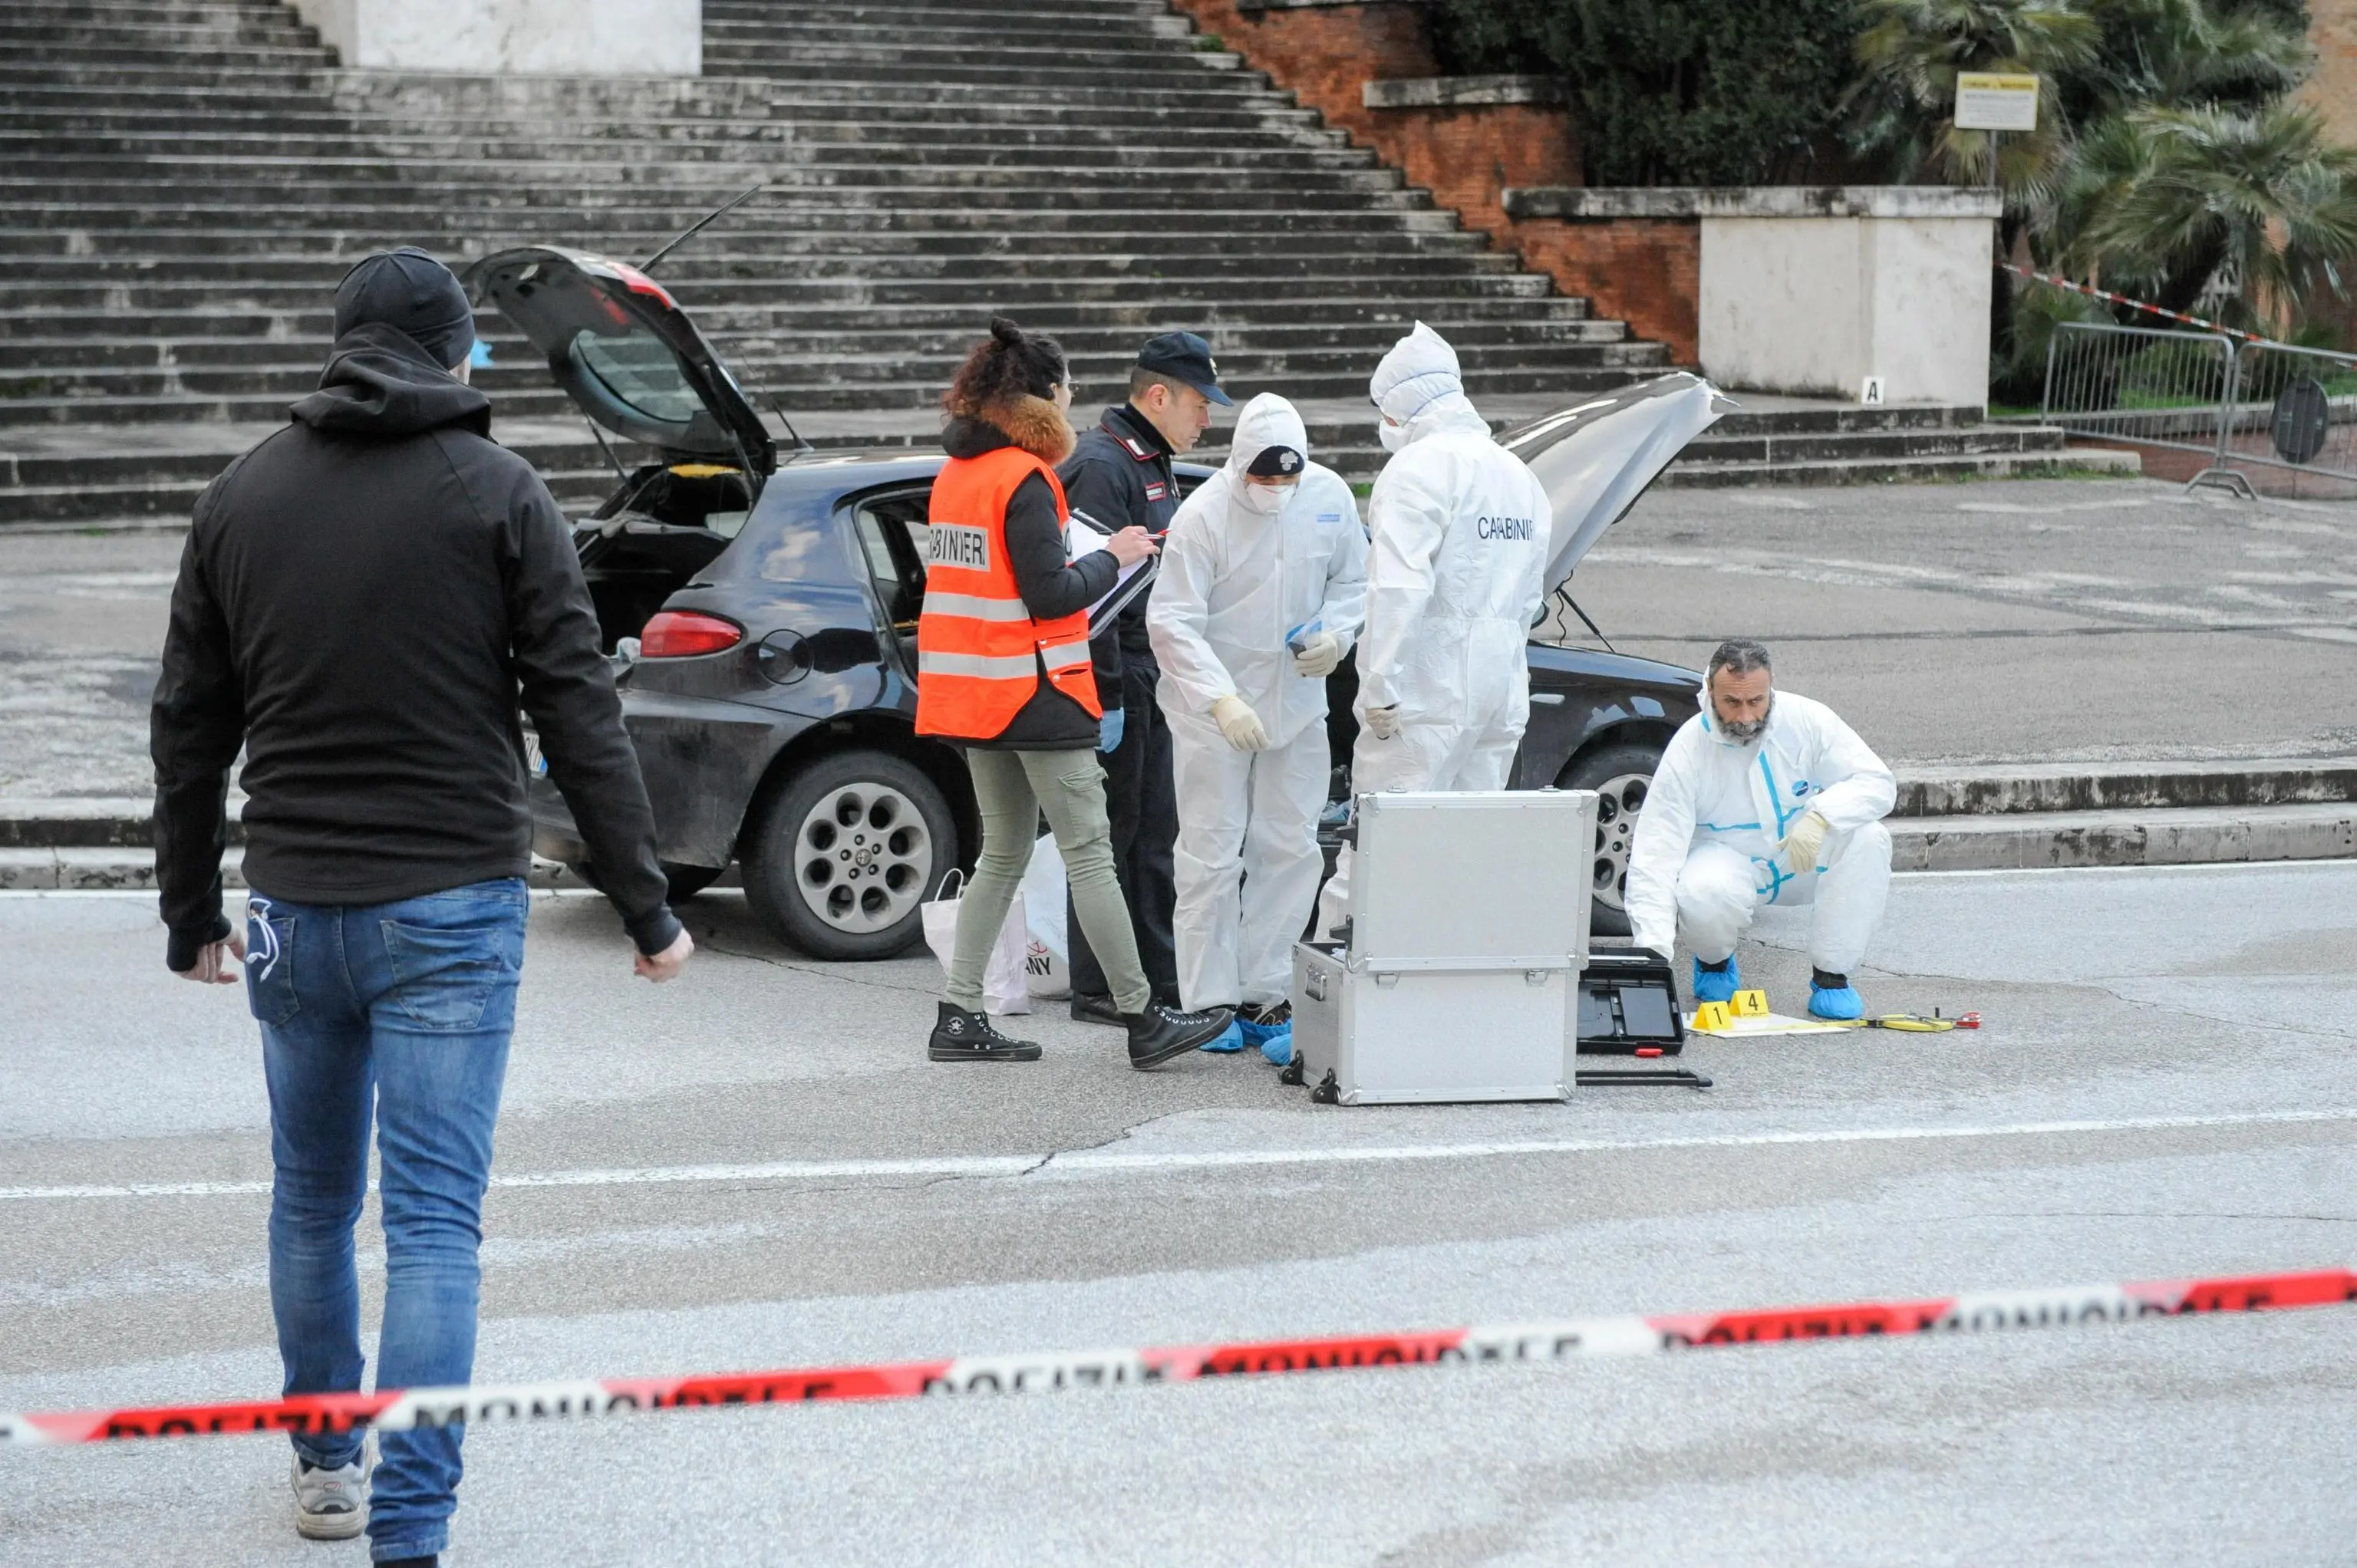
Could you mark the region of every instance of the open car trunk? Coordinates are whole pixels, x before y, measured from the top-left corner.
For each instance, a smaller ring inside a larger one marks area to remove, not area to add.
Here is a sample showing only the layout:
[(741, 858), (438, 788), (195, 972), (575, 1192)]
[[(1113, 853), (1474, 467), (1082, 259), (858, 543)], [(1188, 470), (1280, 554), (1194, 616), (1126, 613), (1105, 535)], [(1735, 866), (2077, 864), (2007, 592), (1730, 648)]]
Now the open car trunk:
[(1553, 510), (1550, 557), (1544, 579), (1545, 591), (1552, 595), (1568, 582), (1581, 559), (1691, 441), (1737, 405), (1710, 383), (1690, 373), (1677, 372), (1601, 394), (1502, 434), (1499, 443), (1528, 465), (1547, 491)]
[(662, 604), (720, 554), (742, 528), (777, 460), (774, 442), (715, 350), (665, 289), (628, 263), (554, 247), (527, 247), (494, 254), (469, 267), (466, 282), (478, 303), (492, 305), (546, 356), (552, 375), (582, 412), (611, 456), (608, 435), (652, 450), (655, 458), (630, 471), (575, 535), (608, 651), (639, 632)]

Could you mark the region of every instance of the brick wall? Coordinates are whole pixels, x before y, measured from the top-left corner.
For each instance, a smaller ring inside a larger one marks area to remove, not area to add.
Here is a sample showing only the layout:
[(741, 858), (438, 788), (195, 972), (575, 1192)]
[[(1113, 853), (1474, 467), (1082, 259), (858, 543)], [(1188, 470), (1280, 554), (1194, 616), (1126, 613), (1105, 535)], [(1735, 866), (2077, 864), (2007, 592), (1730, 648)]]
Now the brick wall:
[(1689, 366), (1699, 362), (1698, 316), (1701, 225), (1698, 219), (1622, 219), (1600, 220), (1523, 220), (1511, 226), (1528, 264), (1551, 274), (1565, 293), (1589, 298), (1602, 316), (1626, 321), (1638, 337), (1667, 343), (1676, 362)]
[(2301, 91), (2301, 97), (2322, 113), (2335, 141), (2344, 145), (2357, 145), (2357, 0), (2309, 0), (2309, 39), (2317, 55), (2314, 71)]
[(1375, 127), (1363, 140), (1415, 183), (1431, 190), (1437, 202), (1458, 211), (1468, 227), (1486, 231), (1503, 248), (1528, 250), (1519, 226), (1506, 219), (1499, 198), (1506, 188), (1578, 186), (1583, 178), (1579, 156), (1563, 111), (1522, 103), (1446, 108), (1361, 110)]

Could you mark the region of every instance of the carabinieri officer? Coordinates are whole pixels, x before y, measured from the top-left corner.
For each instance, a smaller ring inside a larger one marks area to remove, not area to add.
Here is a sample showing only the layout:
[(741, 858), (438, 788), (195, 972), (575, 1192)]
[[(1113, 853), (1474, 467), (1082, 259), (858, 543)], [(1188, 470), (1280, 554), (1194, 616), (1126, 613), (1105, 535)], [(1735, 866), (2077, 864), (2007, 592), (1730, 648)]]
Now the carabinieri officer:
[[(1158, 1001), (1177, 1003), (1178, 989), (1174, 937), (1174, 848), (1178, 832), (1171, 732), (1155, 697), (1160, 671), (1146, 628), (1150, 590), (1127, 607), (1114, 629), (1099, 636), (1092, 650), (1105, 714), (1101, 736), (1114, 862), (1143, 966)], [(1128, 401), (1106, 409), (1098, 425), (1080, 435), (1072, 454), (1058, 468), (1071, 507), (1112, 529), (1142, 526), (1158, 543), (1181, 501), (1171, 460), (1196, 446), (1211, 422), (1211, 404), (1229, 405), (1207, 340), (1192, 332), (1172, 332), (1147, 340), (1132, 372)], [(1068, 910), (1074, 1019), (1114, 1025), (1122, 1022), (1111, 985), (1073, 911)]]

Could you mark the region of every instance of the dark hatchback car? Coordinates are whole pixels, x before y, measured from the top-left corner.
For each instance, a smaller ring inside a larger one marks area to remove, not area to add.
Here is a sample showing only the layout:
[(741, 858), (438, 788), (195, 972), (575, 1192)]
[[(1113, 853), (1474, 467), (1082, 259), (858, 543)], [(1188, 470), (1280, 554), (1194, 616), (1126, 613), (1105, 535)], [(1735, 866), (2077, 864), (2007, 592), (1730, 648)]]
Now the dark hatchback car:
[[(554, 376), (597, 427), (653, 449), (658, 457), (629, 473), (575, 535), (649, 790), (675, 897), (692, 895), (737, 863), (749, 905), (777, 938), (823, 959), (878, 958), (901, 952), (921, 935), (920, 904), (978, 848), (978, 823), (961, 755), (914, 732), (914, 637), (924, 590), (922, 532), (939, 455), (778, 459), (772, 437), (710, 346), (663, 288), (625, 263), (537, 246), (491, 256), (470, 269), (469, 285), (547, 354)], [(1529, 646), (1533, 713), (1512, 783), (1597, 789), (1602, 796), (1593, 882), (1598, 931), (1626, 931), (1620, 905), (1631, 832), (1662, 746), (1695, 708), (1698, 676), (1677, 666), (1537, 639)], [(1569, 409), (1508, 437), (1547, 483), (1557, 510), (1555, 589), (1593, 542), (1715, 412), (1717, 396), (1692, 377), (1671, 377)], [(570, 814), (531, 745), (536, 851), (595, 879)], [(1336, 677), (1336, 757), (1347, 767), (1349, 666)], [(1189, 487), (1211, 470), (1181, 465)]]

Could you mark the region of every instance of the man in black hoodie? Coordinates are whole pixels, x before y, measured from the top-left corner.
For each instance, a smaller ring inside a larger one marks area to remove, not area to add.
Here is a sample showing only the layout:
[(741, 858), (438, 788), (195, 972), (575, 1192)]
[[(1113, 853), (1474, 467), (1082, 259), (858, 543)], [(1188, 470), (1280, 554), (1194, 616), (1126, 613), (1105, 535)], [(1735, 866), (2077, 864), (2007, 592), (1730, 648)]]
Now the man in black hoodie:
[[(529, 464), (489, 440), (489, 402), (465, 383), (474, 339), (471, 311), (457, 279), (425, 252), (404, 249), (363, 260), (337, 291), (335, 347), (317, 392), (293, 405), (293, 422), (234, 462), (199, 499), (178, 580), (152, 719), (157, 871), (171, 970), (193, 981), (231, 983), (239, 959), (264, 1042), (275, 1171), (269, 1228), (272, 1298), (288, 1393), (358, 1391), (363, 1375), (352, 1232), (365, 1194), (370, 1123), (377, 1121), (387, 1268), (378, 1387), (464, 1384), (473, 1372), (479, 1220), (523, 949), (529, 838), (519, 697), (650, 981), (672, 979), (694, 946), (668, 907), (650, 809), (565, 520)], [(431, 1563), (445, 1546), (460, 1469), (457, 1428), (383, 1434), (373, 1487), (359, 1434), (296, 1436), (292, 1475), (298, 1532), (329, 1540), (369, 1532), (378, 1563)], [(221, 908), (226, 789), (242, 746), (250, 897), (242, 938)]]

